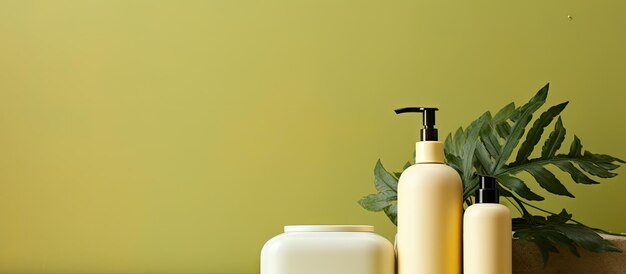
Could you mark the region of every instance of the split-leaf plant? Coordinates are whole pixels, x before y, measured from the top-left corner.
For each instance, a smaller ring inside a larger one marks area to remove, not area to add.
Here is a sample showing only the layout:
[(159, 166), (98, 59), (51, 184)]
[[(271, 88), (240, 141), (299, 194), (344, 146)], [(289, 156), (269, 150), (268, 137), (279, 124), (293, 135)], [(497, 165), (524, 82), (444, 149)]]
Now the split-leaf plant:
[[(610, 178), (616, 176), (614, 172), (624, 161), (612, 156), (583, 151), (580, 139), (575, 135), (567, 153), (559, 153), (566, 134), (560, 114), (567, 107), (568, 102), (558, 104), (547, 109), (532, 124), (528, 132), (524, 134), (534, 114), (545, 103), (548, 93), (549, 83), (542, 88), (525, 104), (519, 107), (512, 103), (506, 105), (494, 115), (487, 111), (465, 128), (460, 127), (445, 139), (444, 147), (446, 163), (458, 171), (461, 176), (463, 184), (463, 201), (466, 206), (473, 204), (473, 196), (478, 184), (477, 173), (497, 177), (500, 194), (517, 209), (522, 217), (512, 219), (514, 237), (518, 239), (533, 242), (539, 249), (546, 264), (550, 252), (559, 252), (558, 246), (568, 248), (575, 256), (579, 256), (578, 247), (594, 252), (621, 252), (620, 249), (601, 237), (598, 233), (609, 233), (603, 230), (587, 226), (576, 220), (564, 209), (559, 213), (551, 212), (532, 204), (531, 202), (545, 200), (542, 196), (532, 191), (519, 175), (523, 172), (530, 174), (538, 185), (550, 193), (575, 198), (548, 167), (553, 166), (570, 175), (573, 182), (580, 184), (599, 184), (596, 178)], [(379, 160), (374, 169), (376, 193), (364, 197), (358, 202), (362, 207), (371, 211), (383, 211), (393, 223), (397, 225), (397, 183), (401, 172), (388, 172)], [(545, 130), (556, 119), (554, 127), (541, 147), (540, 156), (535, 158), (531, 157)], [(533, 215), (528, 208), (547, 214), (547, 216)], [(407, 162), (404, 169), (412, 164)], [(517, 147), (517, 155), (512, 156)]]

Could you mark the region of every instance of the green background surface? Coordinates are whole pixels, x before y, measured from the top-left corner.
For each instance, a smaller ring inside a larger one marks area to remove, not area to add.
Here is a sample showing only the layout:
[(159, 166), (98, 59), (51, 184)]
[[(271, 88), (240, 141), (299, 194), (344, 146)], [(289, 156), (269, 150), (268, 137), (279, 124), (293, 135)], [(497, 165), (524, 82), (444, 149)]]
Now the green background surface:
[[(372, 170), (377, 158), (396, 171), (410, 158), (417, 136), (418, 117), (395, 117), (393, 108), (409, 105), (439, 106), (438, 126), (442, 135), (470, 122), (486, 110), (496, 111), (510, 101), (525, 103), (545, 82), (552, 82), (548, 104), (572, 101), (562, 116), (568, 132), (565, 148), (576, 133), (590, 151), (626, 158), (624, 113), (626, 58), (626, 3), (621, 1), (250, 1), (0, 1), (0, 272), (113, 272), (163, 272), (257, 273), (262, 243), (281, 232), (284, 224), (373, 224), (382, 235), (391, 238), (395, 229), (383, 214), (363, 211), (355, 201), (374, 190)], [(596, 186), (576, 185), (562, 175), (575, 198), (551, 198), (538, 204), (552, 210), (569, 209), (580, 221), (614, 231), (626, 231), (623, 213), (626, 176), (622, 175)]]

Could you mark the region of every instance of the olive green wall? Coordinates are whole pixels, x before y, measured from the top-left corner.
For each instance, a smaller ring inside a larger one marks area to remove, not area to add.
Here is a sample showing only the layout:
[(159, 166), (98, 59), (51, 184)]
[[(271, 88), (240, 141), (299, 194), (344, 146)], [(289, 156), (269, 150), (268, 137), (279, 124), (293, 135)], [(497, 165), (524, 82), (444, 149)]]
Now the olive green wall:
[[(626, 158), (624, 113), (626, 57), (626, 3), (619, 1), (347, 1), (1, 1), (0, 11), (0, 272), (156, 272), (256, 273), (261, 245), (288, 224), (356, 223), (373, 224), (384, 236), (391, 237), (395, 230), (383, 215), (362, 210), (355, 201), (373, 191), (372, 170), (377, 158), (394, 170), (410, 157), (417, 134), (417, 117), (395, 117), (392, 108), (410, 105), (440, 106), (438, 123), (442, 135), (474, 119), (485, 110), (496, 110), (512, 100), (522, 104), (547, 82), (551, 82), (550, 104), (571, 100), (563, 116), (569, 143), (576, 132), (586, 149)], [(567, 184), (577, 198), (552, 198), (540, 204), (555, 211), (565, 206), (586, 223), (616, 231), (626, 231), (623, 213), (626, 176), (622, 175), (594, 187)]]

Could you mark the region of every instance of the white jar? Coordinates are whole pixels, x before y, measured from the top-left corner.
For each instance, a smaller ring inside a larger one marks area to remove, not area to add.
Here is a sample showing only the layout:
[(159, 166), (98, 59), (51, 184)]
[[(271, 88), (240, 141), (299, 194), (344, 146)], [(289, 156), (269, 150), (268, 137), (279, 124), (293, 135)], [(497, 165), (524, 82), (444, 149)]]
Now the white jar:
[(297, 226), (285, 226), (285, 232), (269, 240), (264, 246), (261, 253), (261, 274), (395, 274), (395, 261), (394, 248), (388, 240), (374, 233), (374, 227), (361, 225), (299, 225)]

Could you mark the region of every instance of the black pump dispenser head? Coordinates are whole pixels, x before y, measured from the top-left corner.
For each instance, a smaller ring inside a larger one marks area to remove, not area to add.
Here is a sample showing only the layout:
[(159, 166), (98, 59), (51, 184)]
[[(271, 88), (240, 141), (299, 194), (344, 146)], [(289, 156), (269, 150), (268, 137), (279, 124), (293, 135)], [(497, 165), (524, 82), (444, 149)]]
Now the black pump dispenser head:
[(438, 108), (420, 107), (407, 107), (405, 108), (400, 108), (395, 110), (396, 115), (397, 114), (413, 112), (423, 113), (423, 127), (420, 132), (421, 141), (438, 141), (438, 133), (435, 127), (435, 111), (438, 111)]
[(475, 203), (499, 203), (499, 193), (497, 189), (497, 185), (496, 178), (488, 176), (479, 175), (479, 187), (475, 193)]

